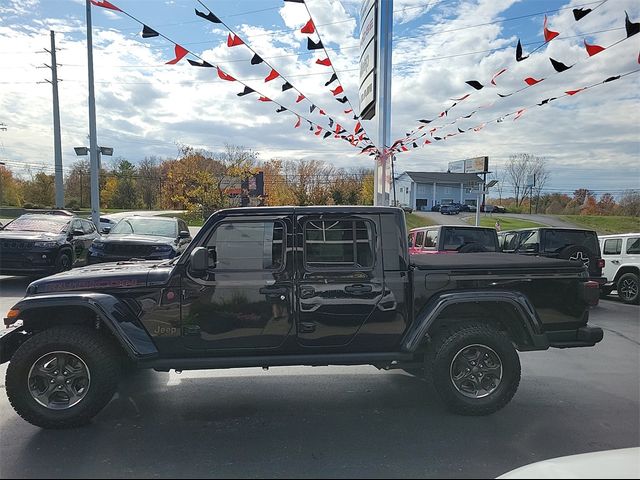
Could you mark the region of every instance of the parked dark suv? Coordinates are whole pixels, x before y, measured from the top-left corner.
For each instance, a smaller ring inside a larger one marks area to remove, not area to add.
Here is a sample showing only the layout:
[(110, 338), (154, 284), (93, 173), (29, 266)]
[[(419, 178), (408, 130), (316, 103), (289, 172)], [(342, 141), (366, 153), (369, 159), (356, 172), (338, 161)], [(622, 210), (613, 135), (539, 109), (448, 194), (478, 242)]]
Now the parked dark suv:
[(460, 213), (460, 208), (455, 204), (451, 204), (449, 205), (442, 205), (440, 208), (440, 213), (444, 215), (452, 215), (450, 214), (456, 215)]
[(0, 231), (0, 275), (21, 275), (50, 274), (67, 270), (75, 266), (86, 264), (89, 246), (98, 235), (97, 230), (92, 222), (77, 217), (55, 214), (25, 214), (5, 225)]
[(510, 231), (503, 231), (498, 234), (501, 248), (504, 252), (580, 261), (588, 267), (590, 280), (596, 281), (602, 286), (607, 280), (601, 275), (606, 261), (602, 258), (597, 233), (591, 230), (545, 227)]

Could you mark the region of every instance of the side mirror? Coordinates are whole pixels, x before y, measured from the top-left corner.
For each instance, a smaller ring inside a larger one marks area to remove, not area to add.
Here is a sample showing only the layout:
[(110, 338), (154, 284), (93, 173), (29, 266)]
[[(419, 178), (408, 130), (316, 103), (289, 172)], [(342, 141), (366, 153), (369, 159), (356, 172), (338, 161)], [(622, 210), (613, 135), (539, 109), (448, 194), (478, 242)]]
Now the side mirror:
[(190, 232), (188, 231), (180, 231), (179, 234), (178, 238), (183, 239), (189, 238), (190, 236)]
[(197, 247), (191, 252), (190, 257), (190, 270), (197, 274), (202, 274), (206, 272), (209, 266), (209, 252), (206, 248), (202, 247)]
[(111, 227), (104, 227), (103, 229), (102, 227), (101, 233), (104, 234), (109, 234), (111, 230)]
[(81, 236), (85, 235), (85, 232), (82, 230), (78, 229), (74, 229), (72, 232), (72, 236)]

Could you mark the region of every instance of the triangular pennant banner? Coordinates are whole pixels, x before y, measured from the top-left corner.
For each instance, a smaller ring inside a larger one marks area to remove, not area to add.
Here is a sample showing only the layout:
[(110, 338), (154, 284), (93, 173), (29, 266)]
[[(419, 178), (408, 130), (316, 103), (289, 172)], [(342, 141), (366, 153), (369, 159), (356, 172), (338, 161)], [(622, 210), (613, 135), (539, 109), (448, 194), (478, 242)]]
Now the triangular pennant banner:
[(348, 102), (348, 98), (345, 96), (341, 98), (340, 98), (335, 99), (341, 103), (345, 103)]
[(325, 66), (330, 66), (332, 65), (330, 59), (328, 58), (324, 58), (326, 59), (317, 59), (315, 63), (318, 64)]
[(506, 94), (502, 94), (498, 93), (498, 96), (502, 97), (500, 98), (505, 98), (510, 96), (514, 94), (512, 93)]
[(178, 44), (176, 44), (174, 50), (175, 54), (175, 58), (172, 60), (165, 63), (172, 65), (176, 64), (190, 52)]
[(486, 125), (486, 123), (484, 123), (482, 124), (477, 126), (472, 129), (476, 132), (477, 132), (483, 129)]
[(324, 48), (322, 42), (319, 40), (317, 43), (312, 41), (311, 38), (308, 38), (307, 46), (308, 50), (315, 50), (322, 49)]
[(476, 112), (477, 111), (473, 111), (473, 113), (472, 111), (469, 115), (462, 117), (466, 119), (471, 118), (471, 116), (473, 116)]
[(264, 81), (265, 83), (275, 79), (276, 77), (277, 79), (280, 75), (273, 67), (270, 73), (265, 79)]
[(190, 59), (187, 59), (190, 65), (198, 67), (205, 67), (212, 68), (215, 66), (203, 60), (202, 62), (198, 62)]
[(551, 97), (553, 98), (548, 98), (539, 103), (538, 102), (538, 106), (542, 106), (552, 101), (557, 99), (557, 97)]
[(317, 131), (316, 129), (315, 135), (319, 136), (322, 132), (323, 128), (321, 126), (317, 126)]
[(359, 134), (362, 129), (362, 126), (360, 122), (357, 122), (356, 127), (355, 125), (354, 132), (355, 134)]
[(491, 81), (491, 85), (492, 83), (495, 87), (496, 83), (495, 82), (496, 78), (502, 74), (507, 71), (507, 68), (504, 68), (501, 70), (493, 76), (492, 80)]
[(524, 113), (526, 109), (521, 109), (516, 112), (516, 116), (514, 117), (514, 121), (515, 121), (521, 117)]
[(524, 56), (523, 55), (523, 51), (520, 39), (519, 39), (517, 44), (516, 51), (516, 58), (517, 62), (520, 62), (530, 57), (528, 56), (530, 55)]
[(413, 142), (413, 148), (418, 148), (418, 146), (416, 142)]
[(627, 35), (627, 39), (628, 38), (639, 33), (640, 31), (640, 22), (636, 23), (631, 22), (629, 18), (628, 14), (625, 10), (625, 26)]
[(296, 100), (296, 103), (298, 103), (302, 101), (302, 100), (306, 98), (305, 97), (303, 94), (299, 94)]
[(220, 79), (228, 81), (235, 81), (236, 79), (232, 76), (224, 72), (218, 67), (215, 68), (217, 68), (217, 72)]
[(593, 10), (589, 8), (576, 8), (574, 9), (573, 10), (573, 14), (576, 21), (578, 21), (585, 17), (587, 15)]
[(270, 100), (269, 98), (265, 96), (261, 96), (260, 98), (259, 96), (259, 101), (264, 102), (271, 102), (271, 98)]
[(142, 38), (148, 38), (155, 37), (159, 36), (159, 33), (146, 25), (143, 25), (143, 30), (141, 34)]
[(420, 119), (419, 122), (424, 124), (428, 124), (432, 122), (433, 120)]
[(315, 27), (312, 19), (308, 19), (310, 20), (300, 29), (301, 33), (308, 34), (313, 34), (315, 31)]
[(326, 115), (326, 113), (323, 109), (319, 109), (319, 114), (324, 115)]
[(297, 117), (297, 121), (294, 127), (295, 128), (299, 128), (301, 123), (301, 119), (298, 115)]
[(344, 92), (344, 90), (342, 86), (340, 85), (335, 89), (331, 90), (331, 91), (334, 97), (335, 96), (339, 94)]
[(550, 61), (555, 70), (560, 73), (572, 68), (572, 66), (568, 66), (561, 62), (557, 61), (552, 58), (549, 58)]
[(287, 81), (282, 85), (282, 91), (286, 91), (294, 87)]
[(585, 39), (584, 41), (584, 45), (586, 49), (589, 56), (590, 57), (595, 55), (605, 50), (605, 47), (603, 47), (593, 44), (588, 44)]
[(310, 107), (310, 113), (314, 113), (312, 112), (317, 108), (315, 104), (312, 104)]
[(287, 108), (283, 106), (279, 106), (281, 107), (276, 110), (276, 113), (281, 113), (287, 110)]
[(228, 34), (227, 45), (228, 47), (232, 47), (237, 46), (245, 44), (244, 43), (240, 37), (234, 34), (230, 33)]
[(458, 102), (462, 101), (469, 97), (471, 95), (470, 93), (458, 98), (452, 98), (451, 100)]
[(547, 24), (548, 20), (546, 15), (545, 14), (544, 23), (544, 29), (543, 27), (545, 42), (549, 42), (559, 35), (559, 32), (552, 31), (547, 28)]
[(332, 128), (334, 124), (334, 120), (331, 118), (329, 118), (329, 126)]
[(424, 145), (430, 144), (432, 143), (428, 138), (426, 141), (425, 139)]
[(256, 65), (261, 63), (264, 61), (256, 52), (252, 58), (250, 63), (253, 65)]
[(608, 78), (601, 83), (606, 83), (620, 79), (622, 77), (619, 75), (617, 76), (613, 76)]
[(348, 109), (343, 111), (345, 112), (343, 113), (348, 114), (353, 112), (353, 110), (352, 109)]
[(463, 133), (466, 132), (458, 127), (458, 128), (459, 133)]
[(91, 0), (91, 3), (96, 6), (105, 8), (117, 11), (123, 11), (111, 3), (105, 0)]
[(584, 88), (579, 89), (566, 91), (565, 92), (567, 95), (572, 96), (586, 89)]
[(466, 83), (472, 87), (477, 90), (480, 90), (485, 87), (479, 82), (475, 80), (470, 80), (472, 81), (468, 81), (464, 82)]
[(212, 22), (213, 23), (218, 23), (216, 24), (222, 23), (220, 19), (210, 11), (208, 14), (206, 14), (195, 9), (195, 12), (197, 16), (204, 18)]
[(528, 78), (524, 79), (525, 83), (527, 83), (527, 85), (532, 86), (544, 80), (544, 78), (538, 80), (532, 77), (526, 77)]
[(245, 86), (243, 92), (238, 93), (237, 96), (241, 97), (255, 92), (254, 90), (247, 86)]
[[(335, 81), (338, 80), (337, 74), (335, 73), (333, 73), (329, 81), (325, 83), (325, 86), (328, 86)], [(347, 113), (346, 111), (345, 113)]]
[(331, 132), (326, 132), (323, 137), (325, 139), (331, 136)]

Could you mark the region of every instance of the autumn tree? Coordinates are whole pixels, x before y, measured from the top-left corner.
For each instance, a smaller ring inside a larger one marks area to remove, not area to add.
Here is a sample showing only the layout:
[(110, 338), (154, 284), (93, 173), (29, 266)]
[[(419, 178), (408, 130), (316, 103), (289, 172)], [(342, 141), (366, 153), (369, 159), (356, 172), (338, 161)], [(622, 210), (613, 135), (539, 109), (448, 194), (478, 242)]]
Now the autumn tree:
[(54, 205), (55, 191), (55, 176), (52, 174), (47, 174), (43, 172), (38, 172), (25, 182), (23, 187), (25, 204), (30, 204), (37, 207), (51, 207)]
[(640, 217), (640, 191), (636, 190), (628, 190), (623, 193), (619, 203), (621, 214), (628, 216)]
[[(505, 177), (510, 183), (512, 187), (516, 206), (521, 206), (527, 196), (528, 191), (531, 199), (532, 196), (538, 197), (549, 180), (550, 175), (545, 158), (536, 156), (528, 153), (511, 154), (505, 169)], [(535, 186), (529, 190), (527, 184), (527, 180), (530, 176), (534, 176), (535, 180)]]
[(2, 165), (0, 165), (0, 205), (21, 206), (23, 201), (22, 192), (22, 184), (14, 178), (12, 173), (9, 169)]

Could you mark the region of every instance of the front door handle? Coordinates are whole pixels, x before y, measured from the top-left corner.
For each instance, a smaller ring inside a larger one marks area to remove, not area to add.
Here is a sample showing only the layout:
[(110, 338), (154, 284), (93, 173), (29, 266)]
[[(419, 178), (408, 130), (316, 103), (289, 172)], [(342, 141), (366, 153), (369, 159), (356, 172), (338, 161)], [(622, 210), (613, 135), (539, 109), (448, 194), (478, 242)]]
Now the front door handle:
[(616, 265), (620, 263), (620, 261), (616, 260), (612, 260), (611, 262), (612, 264), (616, 264)]
[(360, 294), (368, 293), (372, 292), (373, 288), (371, 285), (368, 285), (356, 284), (354, 285), (347, 286), (343, 289), (348, 293), (357, 295)]
[(305, 322), (300, 322), (299, 327), (300, 333), (311, 333), (315, 332), (316, 328), (316, 324), (315, 323)]

